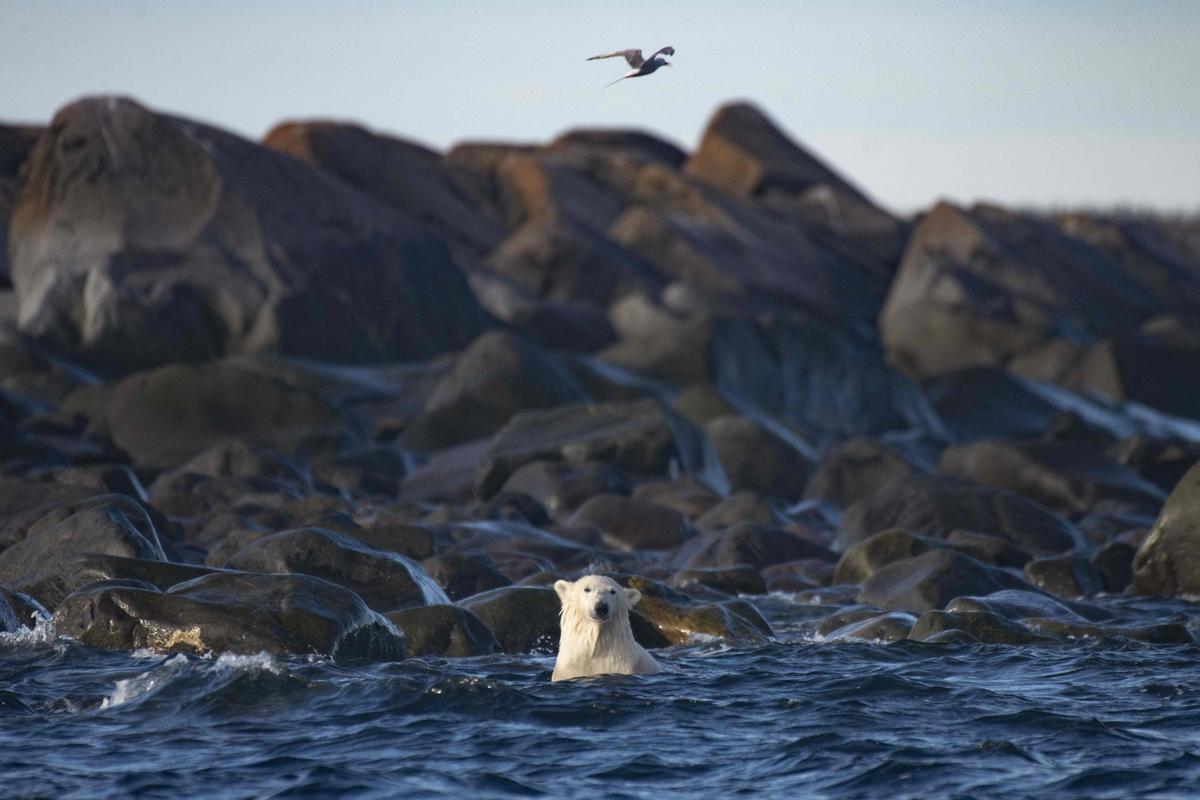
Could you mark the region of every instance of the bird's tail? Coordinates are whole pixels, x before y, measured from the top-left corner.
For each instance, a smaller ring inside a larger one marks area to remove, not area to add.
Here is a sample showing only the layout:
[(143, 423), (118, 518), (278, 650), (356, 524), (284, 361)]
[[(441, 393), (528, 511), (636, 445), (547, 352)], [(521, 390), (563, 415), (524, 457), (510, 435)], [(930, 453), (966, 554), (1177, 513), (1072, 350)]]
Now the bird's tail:
[(623, 76), (601, 88), (608, 88), (618, 82), (625, 79), (631, 76)]

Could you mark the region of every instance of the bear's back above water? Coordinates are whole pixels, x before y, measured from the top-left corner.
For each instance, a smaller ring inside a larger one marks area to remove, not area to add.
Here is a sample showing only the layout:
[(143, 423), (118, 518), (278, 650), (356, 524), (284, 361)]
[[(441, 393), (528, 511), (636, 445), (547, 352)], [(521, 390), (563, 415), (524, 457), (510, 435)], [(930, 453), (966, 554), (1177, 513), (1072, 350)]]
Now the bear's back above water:
[(640, 592), (632, 588), (623, 588), (610, 578), (591, 575), (572, 582), (559, 580), (554, 585), (561, 602), (560, 623), (561, 633), (558, 655), (552, 677), (552, 681), (606, 674), (633, 674), (646, 675), (658, 673), (662, 669), (657, 661), (634, 639), (629, 620), (629, 611), (641, 598)]

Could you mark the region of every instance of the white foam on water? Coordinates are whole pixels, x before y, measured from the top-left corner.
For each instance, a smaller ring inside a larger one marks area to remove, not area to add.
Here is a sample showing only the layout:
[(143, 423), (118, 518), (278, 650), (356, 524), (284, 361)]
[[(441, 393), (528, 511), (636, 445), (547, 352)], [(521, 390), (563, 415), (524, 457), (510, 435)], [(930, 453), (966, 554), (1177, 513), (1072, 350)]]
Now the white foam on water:
[(6, 633), (0, 633), (0, 643), (7, 644), (26, 645), (49, 644), (57, 639), (52, 619), (47, 616), (38, 616), (32, 628), (23, 627), (14, 632)]
[(218, 655), (211, 663), (211, 669), (218, 670), (226, 670), (265, 671), (278, 675), (282, 673), (282, 668), (276, 659), (265, 651), (254, 654), (238, 654), (225, 652)]
[(100, 709), (104, 710), (124, 705), (139, 697), (152, 693), (180, 673), (189, 664), (186, 656), (179, 654), (146, 671), (135, 676), (117, 681), (111, 694), (101, 702)]
[[(182, 654), (177, 654), (157, 664), (144, 672), (129, 678), (118, 680), (109, 696), (103, 699), (100, 706), (101, 710), (122, 706), (136, 699), (155, 692), (189, 668), (199, 669), (203, 673), (239, 671), (265, 671), (277, 675), (282, 673), (282, 667), (274, 657), (264, 652), (253, 654), (238, 654), (226, 652), (218, 654), (208, 654), (198, 659)], [(141, 649), (131, 653), (136, 658), (148, 658), (161, 659), (163, 654)]]

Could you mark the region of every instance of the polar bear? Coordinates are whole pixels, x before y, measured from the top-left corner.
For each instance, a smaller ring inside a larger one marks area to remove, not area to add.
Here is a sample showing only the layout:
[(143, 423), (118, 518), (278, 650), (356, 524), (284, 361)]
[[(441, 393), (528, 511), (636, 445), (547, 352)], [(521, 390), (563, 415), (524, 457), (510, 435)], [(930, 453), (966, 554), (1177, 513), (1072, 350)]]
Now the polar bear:
[(637, 589), (623, 588), (610, 578), (590, 574), (573, 582), (558, 580), (554, 587), (561, 601), (560, 624), (561, 632), (559, 650), (551, 681), (605, 674), (631, 674), (648, 675), (660, 672), (661, 666), (633, 637), (628, 612), (642, 597)]

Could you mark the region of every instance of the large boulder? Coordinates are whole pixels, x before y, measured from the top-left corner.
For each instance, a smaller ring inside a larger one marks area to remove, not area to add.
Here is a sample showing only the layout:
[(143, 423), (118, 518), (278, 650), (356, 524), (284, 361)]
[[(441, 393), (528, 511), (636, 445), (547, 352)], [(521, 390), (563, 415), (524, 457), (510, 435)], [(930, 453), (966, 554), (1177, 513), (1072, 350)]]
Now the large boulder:
[(842, 177), (787, 137), (761, 110), (748, 103), (734, 103), (720, 107), (710, 120), (697, 150), (684, 166), (686, 174), (732, 195), (747, 197), (777, 190), (795, 193), (822, 184), (835, 187), (840, 192), (862, 196)]
[(855, 437), (835, 446), (826, 454), (803, 489), (804, 499), (823, 499), (845, 508), (871, 495), (891, 479), (921, 473), (919, 469), (895, 450), (876, 440), (863, 437)]
[(630, 482), (620, 469), (610, 464), (599, 462), (569, 463), (539, 460), (527, 463), (513, 472), (502, 487), (502, 492), (515, 492), (529, 496), (541, 503), (550, 514), (557, 516), (571, 513), (588, 499), (599, 494), (629, 494)]
[(751, 490), (766, 496), (777, 497), (790, 501), (797, 500), (803, 490), (808, 464), (804, 454), (794, 446), (759, 423), (738, 415), (723, 415), (708, 421), (705, 428), (733, 490)]
[(404, 656), (404, 636), (382, 616), (370, 610), (356, 594), (344, 588), (312, 576), (239, 573), (216, 573), (180, 583), (163, 592), (151, 587), (120, 582), (94, 584), (67, 597), (54, 614), (55, 631), (103, 649), (145, 649), (165, 653), (210, 654), (214, 653), (322, 655), (341, 660), (398, 660)]
[(1032, 589), (1027, 583), (1004, 570), (990, 566), (955, 551), (947, 549), (934, 549), (914, 557), (894, 562), (875, 571), (860, 587), (857, 601), (889, 610), (901, 610), (916, 614), (942, 609), (954, 598), (964, 595), (985, 595), (1005, 589)]
[(945, 542), (921, 536), (901, 528), (881, 531), (850, 547), (843, 553), (836, 566), (832, 578), (833, 584), (860, 584), (880, 569), (890, 564), (917, 556), (935, 549), (948, 547)]
[(552, 589), (540, 587), (510, 586), (491, 590), (462, 600), (459, 605), (479, 619), (494, 633), (505, 653), (513, 654), (535, 652), (548, 654), (556, 652), (558, 647), (560, 601)]
[(449, 605), (432, 605), (422, 607), (403, 609), (386, 614), (387, 619), (404, 633), (407, 656), (424, 656), (461, 657), (487, 655), (503, 651), (493, 632), (479, 618), (462, 608)]
[(448, 597), (418, 563), (400, 554), (374, 547), (350, 536), (319, 528), (302, 528), (277, 533), (254, 540), (230, 557), (225, 566), (234, 569), (254, 572), (307, 574), (322, 578), (355, 591), (371, 608), (385, 612), (416, 606), (450, 603)]
[[(1040, 219), (984, 205), (965, 210), (943, 202), (924, 216), (913, 233), (878, 322), (890, 358), (912, 376), (928, 377), (971, 366), (1003, 366), (1026, 375), (1060, 381), (1088, 366), (1090, 346), (1103, 339), (1132, 331), (1152, 315), (1197, 299), (1196, 276), (1161, 253), (1152, 258), (1154, 275), (1131, 270), (1111, 254)], [(1094, 381), (1076, 381), (1073, 387), (1106, 390), (1104, 370), (1092, 370)]]
[[(669, 644), (686, 644), (705, 637), (719, 638), (731, 645), (761, 644), (773, 635), (772, 629), (753, 605), (745, 601), (728, 601), (724, 603), (712, 603), (698, 600), (645, 577), (636, 575), (612, 575), (623, 586), (637, 589), (642, 595), (635, 610), (631, 612), (631, 624), (635, 615), (648, 621)], [(647, 643), (644, 637), (638, 637), (638, 630), (635, 626), (635, 636), (645, 646), (663, 646), (663, 643)]]
[(1137, 594), (1171, 596), (1200, 596), (1200, 462), (1187, 472), (1168, 497), (1150, 533), (1141, 545), (1134, 560), (1131, 591)]
[(904, 528), (923, 535), (943, 539), (956, 530), (965, 530), (1000, 537), (1033, 555), (1054, 554), (1082, 546), (1081, 536), (1073, 527), (1038, 504), (1010, 492), (949, 477), (913, 475), (894, 479), (883, 486), (873, 495), (854, 504), (843, 515), (836, 546), (843, 551), (877, 532), (891, 528)]
[(18, 192), (20, 170), (28, 158), (43, 130), (33, 127), (0, 125), (0, 287), (9, 285), (10, 279), (8, 265), (7, 238), (9, 222)]
[(25, 538), (30, 527), (55, 508), (88, 499), (96, 495), (96, 491), (88, 487), (19, 479), (0, 476), (0, 549), (6, 548), (15, 542)]
[(639, 475), (666, 475), (673, 466), (687, 472), (714, 473), (722, 483), (724, 477), (708, 442), (702, 432), (667, 408), (662, 402), (650, 398), (636, 401), (570, 405), (546, 411), (531, 411), (518, 414), (496, 434), (479, 465), (476, 487), (478, 496), (489, 497), (496, 493), (519, 467), (534, 460), (564, 461), (574, 463), (602, 461)]
[(448, 551), (428, 558), (421, 562), (423, 569), (445, 592), (453, 602), (490, 590), (510, 585), (513, 581), (480, 559), (472, 558), (453, 552)]
[(422, 413), (404, 434), (404, 443), (417, 449), (435, 450), (492, 434), (518, 412), (584, 402), (589, 399), (585, 391), (564, 367), (530, 341), (508, 332), (495, 331), (483, 334), (459, 356), (452, 371), (442, 379), (428, 400)]
[[(284, 451), (297, 449), (307, 435), (336, 434), (344, 430), (346, 420), (338, 409), (311, 391), (290, 384), (277, 377), (265, 375), (234, 362), (226, 360), (197, 365), (176, 364), (129, 376), (114, 385), (108, 393), (103, 424), (116, 444), (128, 453), (140, 467), (172, 468), (221, 442), (249, 439)], [(250, 465), (241, 466), (202, 465), (208, 473), (244, 472)], [(280, 471), (272, 465), (268, 474)]]
[(612, 494), (598, 494), (586, 501), (566, 523), (569, 527), (595, 529), (600, 533), (606, 546), (619, 550), (665, 550), (675, 547), (693, 535), (693, 531), (686, 518), (679, 511), (648, 502)]
[(31, 525), (24, 539), (0, 552), (0, 584), (24, 591), (42, 580), (43, 575), (74, 555), (93, 554), (162, 561), (166, 559), (153, 524), (143, 508), (135, 500), (119, 495), (106, 495), (56, 508)]
[(684, 543), (666, 556), (664, 560), (668, 566), (680, 569), (713, 568), (726, 568), (744, 564), (759, 569), (776, 564), (805, 559), (819, 559), (832, 562), (836, 557), (826, 548), (803, 537), (787, 531), (762, 525), (743, 523), (725, 529), (706, 532)]
[(369, 131), (357, 125), (323, 120), (283, 122), (271, 129), (262, 140), (265, 146), (306, 162), (335, 176), (356, 189), (400, 210), (435, 233), (473, 252), (481, 253), (495, 245), (502, 236), (502, 226), (478, 208), (480, 190), (470, 171), (448, 163), (438, 154), (418, 144)]
[(989, 440), (949, 448), (942, 453), (939, 469), (945, 474), (1016, 492), (1050, 508), (1066, 512), (1088, 511), (1102, 500), (1117, 500), (1136, 506), (1157, 510), (1165, 498), (1165, 492), (1126, 467), (1085, 446), (1055, 442), (1020, 442)]
[(92, 96), (60, 109), (32, 155), (10, 227), (11, 270), (20, 305), (21, 330), (97, 368), (120, 373), (174, 361), (204, 359), (231, 352), (264, 350), (323, 359), (356, 362), (423, 358), (464, 345), (482, 329), (486, 320), (445, 246), (424, 234), (404, 214), (303, 163), (220, 130), (154, 112), (125, 98)]
[(92, 553), (74, 553), (55, 558), (13, 580), (15, 587), (52, 611), (70, 594), (90, 584), (108, 581), (131, 581), (165, 590), (176, 584), (218, 571), (207, 567), (156, 560), (124, 557)]
[(892, 369), (875, 346), (847, 332), (844, 324), (833, 325), (818, 321), (781, 317), (762, 320), (730, 320), (721, 323), (707, 345), (713, 385), (739, 409), (775, 418), (814, 442), (911, 429), (942, 437), (942, 426), (918, 387)]

